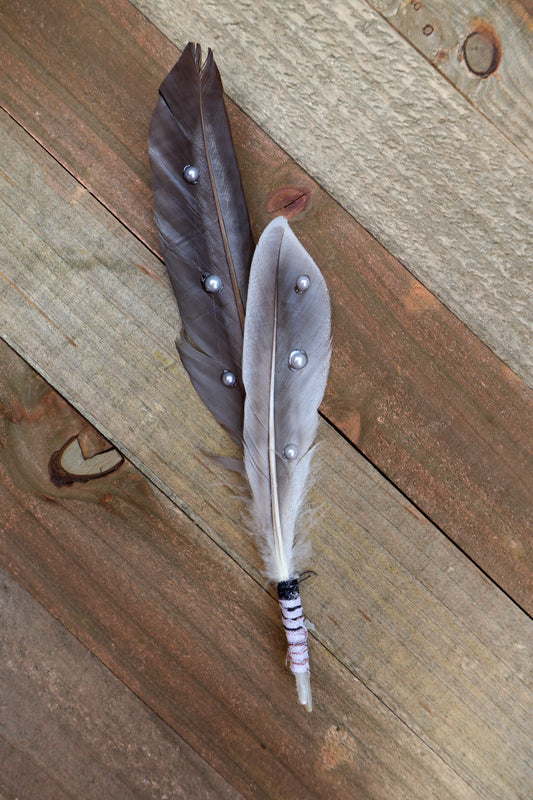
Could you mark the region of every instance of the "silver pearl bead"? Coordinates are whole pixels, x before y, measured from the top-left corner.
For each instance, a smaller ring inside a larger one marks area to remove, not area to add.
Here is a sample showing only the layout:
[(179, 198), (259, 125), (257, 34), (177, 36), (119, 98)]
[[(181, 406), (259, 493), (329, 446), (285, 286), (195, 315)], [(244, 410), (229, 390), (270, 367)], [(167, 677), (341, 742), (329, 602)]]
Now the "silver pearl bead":
[(199, 171), (197, 167), (190, 165), (186, 165), (183, 170), (183, 176), (185, 180), (189, 183), (196, 184), (198, 181), (199, 175)]
[(286, 460), (290, 461), (296, 459), (298, 455), (298, 448), (295, 444), (291, 443), (286, 446), (283, 451), (283, 456)]
[(222, 290), (223, 284), (221, 278), (217, 275), (209, 274), (202, 278), (202, 283), (204, 290), (208, 293), (216, 294)]
[(298, 371), (302, 369), (306, 366), (308, 362), (308, 358), (306, 353), (302, 350), (295, 350), (290, 353), (288, 361), (289, 367), (292, 371)]
[(302, 275), (297, 278), (294, 289), (296, 293), (304, 293), (309, 289), (311, 281), (308, 275)]
[(221, 376), (221, 381), (224, 386), (231, 388), (235, 387), (237, 383), (237, 379), (234, 373), (228, 370), (224, 370)]

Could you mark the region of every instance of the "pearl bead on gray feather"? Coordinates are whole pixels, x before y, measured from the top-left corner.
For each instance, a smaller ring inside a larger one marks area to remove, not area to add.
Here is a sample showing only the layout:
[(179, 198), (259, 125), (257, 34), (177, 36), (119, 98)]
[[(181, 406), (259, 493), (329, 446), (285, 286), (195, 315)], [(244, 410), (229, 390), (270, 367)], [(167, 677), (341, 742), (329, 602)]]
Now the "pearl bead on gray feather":
[(234, 373), (229, 370), (224, 370), (221, 376), (221, 381), (223, 385), (229, 388), (235, 387), (237, 383), (237, 379)]
[(183, 176), (185, 181), (192, 184), (197, 184), (199, 177), (199, 172), (198, 168), (192, 165), (186, 165), (183, 170)]
[(290, 443), (284, 448), (283, 453), (284, 458), (289, 461), (296, 459), (298, 455), (298, 448), (296, 444)]
[(298, 371), (302, 369), (306, 366), (308, 362), (308, 358), (306, 353), (302, 350), (294, 350), (290, 353), (288, 361), (289, 368), (294, 371)]
[(297, 278), (296, 283), (294, 288), (296, 293), (301, 294), (305, 292), (309, 289), (311, 281), (308, 275), (302, 275)]
[(210, 294), (214, 294), (218, 293), (222, 290), (223, 286), (222, 279), (217, 275), (209, 274), (202, 277), (202, 285), (205, 291)]

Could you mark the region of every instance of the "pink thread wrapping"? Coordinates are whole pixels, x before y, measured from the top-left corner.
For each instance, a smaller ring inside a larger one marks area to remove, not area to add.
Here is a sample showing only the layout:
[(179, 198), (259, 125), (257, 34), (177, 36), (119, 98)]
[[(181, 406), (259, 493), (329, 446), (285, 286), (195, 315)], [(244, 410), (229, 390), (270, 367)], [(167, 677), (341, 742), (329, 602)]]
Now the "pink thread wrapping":
[(293, 599), (280, 599), (279, 604), (281, 608), (283, 625), (286, 635), (288, 644), (287, 661), (290, 668), (293, 673), (304, 673), (309, 671), (308, 635), (308, 631), (305, 626), (302, 606), (299, 596)]

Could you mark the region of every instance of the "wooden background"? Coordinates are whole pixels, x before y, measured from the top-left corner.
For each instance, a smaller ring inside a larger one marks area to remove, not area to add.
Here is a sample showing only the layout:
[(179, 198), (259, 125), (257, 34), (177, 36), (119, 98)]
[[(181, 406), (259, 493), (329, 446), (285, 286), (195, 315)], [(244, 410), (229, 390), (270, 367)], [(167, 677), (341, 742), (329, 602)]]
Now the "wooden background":
[[(532, 106), (531, 9), (526, 2), (445, 4), (399, 0), (228, 3), (106, 0), (0, 0), (0, 429), (1, 676), (0, 787), (1, 798), (406, 798), (527, 800), (533, 787), (532, 665), (533, 633), (532, 481)], [(243, 525), (242, 489), (203, 456), (205, 450), (234, 454), (231, 444), (202, 407), (176, 357), (174, 342), (180, 323), (156, 242), (147, 157), (147, 129), (160, 82), (189, 38), (213, 47), (223, 77), (254, 235), (284, 206), (297, 233), (324, 272), (332, 296), (334, 353), (320, 431), (320, 474), (309, 501), (317, 510), (311, 530), (315, 576), (301, 587), (309, 621), (315, 710), (309, 715), (295, 703), (293, 679), (284, 667), (284, 644), (276, 601)], [(62, 449), (75, 439), (69, 468), (59, 469)]]

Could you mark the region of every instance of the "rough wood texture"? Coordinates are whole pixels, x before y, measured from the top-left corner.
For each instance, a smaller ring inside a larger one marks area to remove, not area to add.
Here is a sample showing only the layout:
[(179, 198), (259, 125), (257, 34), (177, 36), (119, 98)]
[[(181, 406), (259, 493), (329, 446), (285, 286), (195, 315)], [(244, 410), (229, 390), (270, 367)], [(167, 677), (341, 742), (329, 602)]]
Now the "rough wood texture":
[[(174, 48), (125, 0), (115, 3), (89, 2), (21, 2), (0, 2), (0, 42), (3, 70), (0, 92), (2, 106), (28, 129), (37, 140), (99, 197), (108, 208), (142, 236), (148, 235), (151, 247), (156, 243), (147, 152), (147, 124), (156, 99), (154, 90), (174, 61)], [(112, 192), (102, 190), (112, 185)]]
[[(251, 775), (266, 796), (282, 774), (285, 798), (295, 764), (276, 763), (289, 744), (283, 737), (271, 763), (258, 744), (271, 742), (281, 720), (285, 733), (296, 735), (302, 766), (297, 781), (316, 781), (318, 796), (352, 797), (353, 786), (366, 785), (369, 796), (402, 796), (401, 780), (396, 773), (385, 792), (382, 776), (393, 768), (369, 765), (357, 727), (368, 695), (354, 697), (354, 674), (474, 790), (493, 800), (511, 798), (531, 780), (526, 757), (531, 744), (529, 730), (531, 622), (326, 423), (321, 424), (322, 472), (311, 499), (323, 513), (311, 532), (318, 575), (306, 588), (304, 602), (314, 630), (313, 667), (317, 707), (326, 714), (324, 725), (300, 719), (291, 676), (284, 672), (282, 637), (275, 605), (236, 565), (258, 578), (260, 565), (254, 545), (243, 532), (241, 488), (227, 484), (228, 476), (214, 468), (201, 451), (228, 452), (229, 443), (197, 399), (175, 357), (172, 342), (178, 320), (161, 264), (12, 122), (3, 119), (1, 142), (10, 154), (10, 188), (1, 210), (5, 281), (0, 309), (0, 329), (11, 329), (15, 315), (24, 323), (17, 331), (17, 346), (31, 355), (85, 414), (97, 417), (99, 427), (202, 527), (182, 523), (195, 542), (204, 542), (206, 532), (217, 544), (198, 551), (189, 539), (177, 542), (149, 516), (141, 521), (138, 477), (102, 539), (98, 509), (115, 508), (113, 494), (93, 501), (92, 512), (71, 505), (68, 512), (77, 520), (68, 543), (57, 511), (59, 490), (51, 491), (44, 464), (75, 430), (48, 444), (43, 431), (16, 449), (13, 438), (3, 453), (29, 452), (40, 474), (26, 476), (17, 465), (11, 498), (3, 503), (10, 526), (4, 528), (5, 559), (11, 569), (58, 616), (64, 611), (84, 630), (85, 605), (94, 606), (118, 628), (111, 636), (89, 622), (86, 641), (138, 693), (141, 683), (151, 686), (149, 704), (207, 759), (205, 736), (226, 737), (224, 748), (212, 751), (211, 762), (221, 773), (237, 738), (252, 726), (254, 744), (231, 755), (237, 789), (244, 793)], [(230, 635), (218, 615), (206, 632), (199, 623), (219, 609), (222, 591), (229, 629), (240, 628), (239, 615), (246, 606), (254, 633), (250, 644)], [(167, 554), (164, 565), (136, 543), (126, 548), (121, 520), (142, 539), (153, 537)], [(347, 762), (331, 773), (318, 754), (331, 743), (348, 747)], [(199, 719), (183, 701), (193, 665), (196, 697), (204, 711)], [(366, 745), (370, 759), (382, 758), (382, 740), (392, 735), (378, 727)], [(261, 643), (253, 692), (245, 668), (251, 647)], [(168, 606), (191, 592), (195, 614), (184, 623), (182, 608)], [(425, 776), (417, 789), (404, 790), (405, 797), (431, 796)], [(34, 487), (43, 504), (19, 494), (19, 481)], [(140, 657), (135, 670), (125, 675), (132, 648)], [(74, 484), (75, 494), (106, 483)], [(274, 714), (262, 722), (262, 706), (271, 702)], [(144, 590), (138, 586), (144, 563), (148, 571)], [(46, 420), (43, 409), (30, 416)], [(150, 635), (162, 637), (156, 648)], [(123, 636), (119, 655), (114, 643)], [(119, 476), (123, 467), (101, 482)]]
[(533, 100), (531, 89), (533, 78), (533, 60), (531, 53), (533, 38), (533, 20), (522, 3), (511, 0), (495, 3), (491, 0), (465, 0), (443, 3), (433, 0), (370, 0), (370, 4), (419, 51), (480, 111), (512, 142), (529, 158), (533, 159)]
[[(1, 642), (0, 679), (3, 694), (0, 709), (0, 797), (28, 800), (76, 800), (160, 800), (165, 797), (174, 800), (196, 798), (238, 800), (241, 796), (112, 674), (4, 571), (0, 569), (0, 638)], [(9, 370), (4, 345), (2, 349), (2, 395), (5, 400), (6, 374)], [(35, 379), (30, 375), (23, 388), (37, 390)]]
[[(507, 783), (498, 798), (509, 797), (526, 777), (521, 742), (513, 735), (515, 769), (507, 763), (504, 774), (480, 775), (488, 767), (476, 748), (487, 735), (480, 729), (473, 733), (463, 777), (457, 776), (455, 758), (445, 751), (441, 758), (317, 641), (312, 644), (316, 706), (311, 716), (295, 702), (292, 676), (282, 668), (284, 648), (277, 603), (129, 464), (93, 482), (58, 489), (48, 480), (47, 461), (64, 439), (79, 433), (86, 447), (97, 451), (108, 446), (78, 414), (2, 343), (0, 347), (1, 446), (0, 451), (0, 499), (4, 513), (0, 549), (2, 563), (246, 798), (285, 799), (289, 797), (357, 800), (401, 798), (408, 800), (474, 800), (479, 794), (468, 785), (481, 780), (483, 785)], [(115, 741), (116, 712), (108, 689), (103, 696), (111, 708), (106, 718), (87, 716), (87, 681), (91, 673), (68, 661), (51, 677), (51, 663), (60, 653), (42, 655), (41, 665), (21, 680), (35, 693), (35, 685), (63, 696), (73, 684), (81, 696), (73, 704), (68, 727), (77, 743), (105, 724), (111, 741)], [(64, 785), (70, 756), (52, 760), (65, 740), (56, 732), (57, 750), (48, 753), (43, 739), (60, 714), (55, 703), (49, 720), (39, 720), (37, 708), (28, 708), (26, 723), (6, 718), (6, 739), (13, 745), (18, 733), (34, 743), (25, 751), (49, 769), (48, 781)], [(482, 702), (481, 709), (490, 711), (496, 731), (503, 716), (508, 736), (522, 713), (524, 678), (521, 666), (512, 675), (491, 649), (486, 655), (498, 665), (490, 683), (509, 682), (497, 704)], [(210, 797), (218, 783), (211, 770), (205, 770), (205, 790), (194, 789), (200, 758), (187, 765), (188, 749), (179, 742), (179, 753), (168, 757), (171, 766), (182, 755), (183, 790), (167, 796)], [(525, 619), (492, 585), (487, 588), (519, 643), (527, 630)], [(465, 720), (463, 695), (454, 701), (437, 725), (456, 728), (455, 713)], [(28, 645), (20, 656), (14, 643), (2, 668), (8, 674), (39, 645)], [(114, 754), (121, 777), (137, 756), (133, 745), (125, 754)], [(140, 707), (138, 743), (144, 733), (148, 750), (155, 746), (142, 720), (150, 715)], [(470, 683), (469, 673), (458, 664), (449, 671), (462, 685)], [(108, 799), (111, 778), (103, 773), (94, 788)], [(358, 614), (353, 624), (366, 632), (377, 624)], [(518, 685), (517, 710), (500, 711)], [(158, 752), (166, 753), (174, 738), (158, 725), (164, 740)], [(395, 680), (395, 649), (389, 652), (389, 680)], [(487, 587), (472, 568), (473, 585), (485, 595)], [(219, 779), (219, 797), (236, 797)], [(32, 695), (26, 692), (19, 702), (31, 704)], [(13, 768), (13, 755), (6, 751), (7, 766)], [(459, 658), (475, 658), (469, 647)], [(477, 655), (483, 645), (472, 636)], [(72, 790), (66, 796), (93, 796)], [(422, 702), (440, 703), (419, 693)], [(148, 788), (134, 797), (151, 797)], [(156, 778), (145, 761), (149, 781)], [(471, 630), (484, 635), (475, 623)]]
[[(174, 53), (127, 4), (14, 4), (15, 15), (4, 12), (2, 42), (6, 76), (0, 91), (11, 112), (92, 189), (100, 203), (3, 114), (0, 119), (0, 221), (1, 257), (0, 330), (195, 521), (197, 526), (151, 490), (129, 463), (101, 478), (60, 488), (51, 483), (46, 464), (83, 423), (74, 415), (75, 427), (57, 425), (61, 404), (54, 392), (36, 389), (25, 372), (2, 398), (2, 562), (245, 797), (404, 798), (524, 800), (533, 782), (531, 767), (531, 621), (326, 423), (321, 425), (323, 471), (311, 497), (323, 513), (312, 532), (318, 575), (305, 585), (304, 604), (315, 627), (311, 641), (317, 711), (311, 717), (296, 706), (291, 676), (282, 668), (284, 645), (275, 601), (258, 585), (259, 563), (254, 547), (243, 533), (241, 492), (203, 456), (201, 448), (228, 452), (228, 443), (198, 402), (176, 359), (173, 341), (179, 322), (161, 263), (105, 209), (125, 208), (121, 216), (138, 237), (150, 237), (148, 187), (135, 199), (147, 176), (142, 148), (152, 101), (139, 113), (134, 103), (148, 92), (142, 75), (153, 75), (153, 93)], [(524, 605), (531, 598), (527, 543), (528, 397), (523, 385), (445, 313), (439, 303), (309, 182), (314, 196), (299, 231), (312, 247), (335, 222), (341, 244), (322, 243), (323, 264), (336, 293), (336, 326), (343, 331), (335, 392), (327, 402), (355, 440), (359, 432), (351, 390), (362, 362), (353, 368), (350, 338), (368, 343), (363, 355), (379, 376), (380, 395), (373, 399), (368, 383), (360, 440), (381, 443), (384, 419), (398, 474), (414, 452), (425, 466), (427, 479), (414, 482), (427, 501), (438, 482), (428, 479), (446, 464), (448, 507), (467, 487), (477, 517), (487, 524), (485, 555), (515, 548), (502, 574)], [(251, 195), (256, 229), (264, 224), (267, 195), (300, 173), (250, 127), (239, 132), (249, 188), (263, 159), (276, 152), (276, 183)], [(421, 431), (402, 409), (412, 393), (430, 408)], [(360, 331), (377, 312), (383, 342)], [(89, 435), (81, 446), (86, 457), (103, 446)], [(472, 373), (461, 366), (470, 347), (477, 348)], [(131, 198), (121, 189), (123, 169), (131, 175)], [(488, 478), (481, 473), (492, 461), (504, 462)], [(456, 439), (447, 457), (435, 445)], [(364, 254), (361, 270), (352, 257), (358, 246)], [(255, 156), (247, 161), (246, 129)], [(246, 665), (256, 645), (259, 651), (251, 668)], [(510, 490), (509, 512), (500, 509)], [(231, 111), (237, 129), (244, 118)], [(475, 455), (461, 456), (475, 442)]]
[(529, 244), (533, 239), (533, 164), (481, 114), (364, 0), (312, 0), (306, 3), (272, 4), (270, 0), (236, 0), (224, 5), (203, 0), (135, 0), (135, 5), (181, 48), (191, 36), (215, 48), (228, 94), (371, 233), (499, 355), (533, 386), (533, 352), (523, 344), (531, 339), (533, 328), (533, 271)]
[[(255, 233), (260, 232), (276, 208), (303, 193), (308, 199), (294, 225), (326, 275), (334, 304), (334, 357), (325, 409), (330, 419), (350, 439), (516, 600), (532, 611), (531, 514), (529, 486), (533, 481), (531, 429), (532, 395), (481, 343), (243, 114), (230, 103), (230, 113)], [(59, 0), (26, 8), (15, 2), (4, 13), (0, 41), (4, 72), (0, 98), (5, 107), (143, 241), (156, 248), (146, 154), (146, 131), (160, 81), (177, 56), (176, 50), (127, 3), (91, 2), (84, 13), (75, 1)], [(62, 269), (69, 273), (74, 300), (60, 299), (65, 329), (94, 329), (93, 303), (102, 304), (101, 290), (113, 303), (102, 315), (116, 318), (115, 333), (120, 328), (120, 315), (140, 314), (147, 299), (153, 297), (153, 309), (168, 309), (167, 327), (155, 326), (165, 361), (139, 337), (135, 354), (121, 367), (152, 375), (154, 370), (141, 359), (155, 357), (156, 370), (175, 361), (172, 344), (178, 324), (168, 288), (155, 288), (154, 280), (165, 280), (159, 266), (150, 261), (149, 278), (129, 268), (136, 263), (147, 269), (143, 250), (124, 256), (119, 235), (114, 257), (98, 247), (99, 268), (72, 274), (71, 262), (84, 263), (96, 237), (106, 237), (106, 223), (99, 223), (95, 237), (88, 234), (80, 220), (77, 250), (61, 229), (58, 241)], [(54, 188), (62, 183), (56, 176), (33, 178), (37, 163), (25, 164), (21, 155), (19, 167), (11, 169), (3, 185), (4, 200), (24, 216), (27, 198), (12, 191), (26, 184), (39, 200), (31, 214), (30, 226), (38, 229), (49, 224), (38, 208), (55, 206)], [(81, 215), (87, 201), (74, 184), (63, 191), (64, 205), (43, 237), (53, 246), (55, 232), (72, 213), (71, 202), (79, 202)], [(16, 317), (20, 298), (12, 301), (11, 340), (17, 339), (20, 326), (27, 356), (37, 359), (23, 316)], [(11, 235), (11, 268), (19, 260), (27, 283), (38, 287), (42, 277), (36, 264), (31, 282), (24, 253)], [(102, 342), (87, 378), (109, 369), (106, 342)], [(84, 297), (87, 280), (99, 289), (79, 320), (76, 296)], [(53, 341), (44, 325), (38, 367), (49, 374), (46, 341)], [(67, 346), (64, 370), (69, 373), (78, 366)], [(61, 362), (55, 362), (54, 382), (64, 387)], [(41, 299), (44, 314), (53, 297), (47, 294)], [(70, 376), (72, 397), (82, 385)], [(113, 334), (114, 347), (122, 349), (121, 336)], [(130, 287), (113, 294), (122, 280)], [(7, 144), (4, 148), (6, 164), (12, 160)], [(145, 330), (153, 330), (149, 311)], [(336, 231), (329, 242), (322, 232)], [(17, 282), (18, 266), (9, 279)], [(112, 275), (120, 262), (120, 276)], [(76, 23), (65, 27), (65, 17)]]

